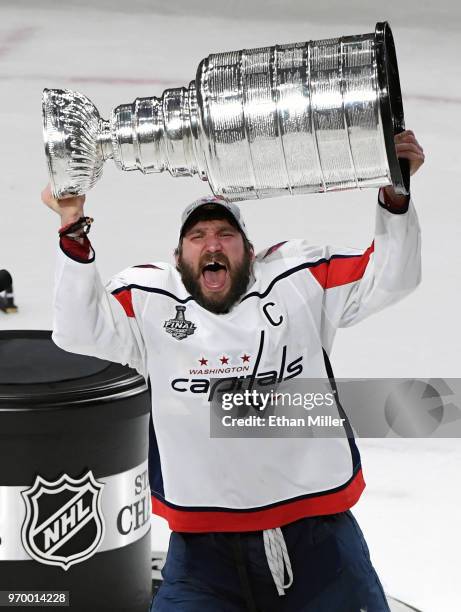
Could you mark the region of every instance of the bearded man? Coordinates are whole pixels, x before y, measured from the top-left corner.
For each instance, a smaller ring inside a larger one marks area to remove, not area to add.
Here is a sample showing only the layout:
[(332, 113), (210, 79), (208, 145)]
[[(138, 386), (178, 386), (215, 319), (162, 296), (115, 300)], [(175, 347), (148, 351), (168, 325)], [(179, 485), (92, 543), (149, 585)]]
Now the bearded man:
[[(413, 203), (387, 186), (379, 192), (374, 243), (366, 250), (312, 246), (304, 240), (292, 240), (274, 245), (255, 256), (238, 206), (218, 198), (204, 198), (188, 206), (182, 216), (175, 264), (156, 262), (128, 268), (103, 287), (96, 269), (94, 252), (86, 234), (91, 220), (83, 214), (84, 197), (55, 201), (47, 187), (41, 199), (61, 215), (60, 246), (55, 301), (54, 342), (67, 350), (127, 364), (142, 373), (151, 382), (153, 432), (150, 442), (150, 474), (153, 512), (165, 518), (172, 531), (162, 584), (152, 603), (153, 612), (240, 612), (249, 611), (330, 612), (389, 611), (385, 595), (370, 558), (366, 542), (350, 510), (365, 489), (359, 453), (353, 437), (287, 438), (210, 437), (210, 401), (217, 372), (226, 382), (275, 378), (277, 383), (301, 377), (333, 379), (329, 356), (336, 330), (358, 322), (410, 293), (420, 283), (420, 248), (419, 227)], [(395, 137), (397, 156), (409, 160), (412, 175), (422, 164), (425, 156), (412, 131), (407, 131)]]

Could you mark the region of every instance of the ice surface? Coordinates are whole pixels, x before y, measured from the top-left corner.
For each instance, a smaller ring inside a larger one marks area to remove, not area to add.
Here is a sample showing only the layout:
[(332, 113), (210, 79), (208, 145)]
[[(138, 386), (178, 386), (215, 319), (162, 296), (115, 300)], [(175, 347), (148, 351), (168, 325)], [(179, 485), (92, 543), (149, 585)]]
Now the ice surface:
[[(385, 10), (377, 3), (335, 1), (329, 11), (304, 2), (251, 3), (250, 19), (245, 19), (246, 2), (235, 2), (233, 12), (207, 0), (186, 3), (136, 2), (91, 2), (4, 2), (0, 6), (0, 165), (1, 171), (0, 266), (13, 273), (19, 315), (0, 315), (0, 329), (50, 328), (54, 260), (58, 221), (40, 202), (40, 190), (47, 180), (41, 130), (41, 92), (44, 87), (68, 87), (83, 92), (93, 100), (105, 118), (112, 107), (140, 96), (160, 95), (165, 87), (188, 85), (201, 58), (212, 52), (373, 31), (375, 20), (390, 20), (397, 46), (407, 123), (416, 133), (427, 154), (427, 162), (413, 183), (413, 193), (423, 231), (423, 284), (403, 302), (338, 335), (332, 359), (336, 376), (458, 377), (460, 373), (460, 243), (461, 213), (458, 192), (461, 132), (459, 117), (461, 107), (459, 41), (460, 8), (454, 3), (389, 2)], [(375, 565), (388, 592), (428, 612), (454, 612), (459, 610), (460, 591), (458, 574), (461, 531), (459, 527), (461, 451), (460, 440), (361, 440), (360, 444), (368, 487), (355, 511), (367, 538)], [(169, 176), (118, 172), (110, 161), (99, 184), (88, 196), (87, 212), (96, 218), (92, 238), (103, 278), (127, 266), (170, 257), (177, 238), (179, 214), (185, 204), (208, 191), (198, 179), (174, 179)], [(313, 242), (366, 247), (372, 238), (376, 192), (368, 191), (270, 200), (242, 205), (249, 230), (257, 249), (302, 234)], [(153, 549), (167, 547), (168, 531), (161, 520), (154, 519)], [(284, 16), (277, 19), (277, 5)]]

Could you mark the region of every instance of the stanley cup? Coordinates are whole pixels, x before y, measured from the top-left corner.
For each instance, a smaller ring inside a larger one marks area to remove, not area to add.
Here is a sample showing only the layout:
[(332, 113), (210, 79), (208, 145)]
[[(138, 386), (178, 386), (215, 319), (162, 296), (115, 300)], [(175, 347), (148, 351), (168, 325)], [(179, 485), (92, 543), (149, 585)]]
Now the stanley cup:
[(59, 198), (87, 193), (101, 176), (104, 162), (112, 158), (118, 168), (148, 173), (168, 171), (174, 177), (196, 175), (208, 182), (214, 194), (234, 201), (285, 195), (381, 186), (393, 184), (398, 193), (408, 193), (409, 172), (400, 168), (394, 145), (394, 135), (404, 129), (403, 107), (393, 37), (388, 23), (377, 23), (375, 33), (209, 55), (200, 63), (195, 80), (186, 88), (166, 89), (161, 97), (137, 98), (133, 103), (120, 105), (113, 110), (109, 120), (103, 120), (90, 100), (80, 93), (64, 90), (45, 90), (43, 96), (43, 116), (45, 149), (54, 196)]

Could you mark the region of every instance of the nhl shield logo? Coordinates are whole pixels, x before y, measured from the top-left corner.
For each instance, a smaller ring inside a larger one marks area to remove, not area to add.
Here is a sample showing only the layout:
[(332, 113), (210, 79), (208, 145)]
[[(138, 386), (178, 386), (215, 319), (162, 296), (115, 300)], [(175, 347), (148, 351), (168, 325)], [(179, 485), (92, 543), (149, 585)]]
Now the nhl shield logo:
[(66, 571), (74, 564), (83, 562), (94, 554), (101, 543), (104, 535), (104, 521), (101, 509), (101, 494), (104, 484), (97, 482), (90, 470), (81, 479), (74, 479), (64, 473), (56, 482), (50, 482), (37, 475), (34, 485), (22, 493), (26, 507), (26, 515), (21, 534), (23, 546), (30, 556), (42, 564), (61, 566)]
[(194, 333), (196, 329), (196, 325), (192, 322), (185, 319), (185, 314), (186, 307), (181, 305), (176, 305), (176, 318), (165, 321), (164, 326), (166, 332), (172, 335), (175, 339), (180, 340), (184, 339)]

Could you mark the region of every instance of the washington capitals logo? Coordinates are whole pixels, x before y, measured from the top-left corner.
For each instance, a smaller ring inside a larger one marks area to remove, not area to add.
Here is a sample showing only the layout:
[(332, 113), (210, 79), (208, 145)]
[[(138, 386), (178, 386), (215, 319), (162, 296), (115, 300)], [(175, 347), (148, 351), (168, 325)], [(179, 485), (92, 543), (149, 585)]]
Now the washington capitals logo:
[(101, 509), (101, 492), (104, 485), (96, 481), (90, 470), (81, 479), (74, 479), (65, 474), (54, 482), (50, 482), (38, 475), (32, 487), (22, 493), (26, 507), (26, 515), (21, 534), (23, 546), (31, 557), (43, 564), (61, 566), (64, 570), (91, 557), (96, 551), (102, 541), (104, 534), (104, 521)]
[(196, 329), (196, 325), (192, 322), (186, 320), (184, 313), (187, 307), (180, 305), (176, 305), (176, 318), (165, 321), (164, 326), (166, 332), (172, 335), (175, 339), (180, 340), (184, 339), (194, 333)]

